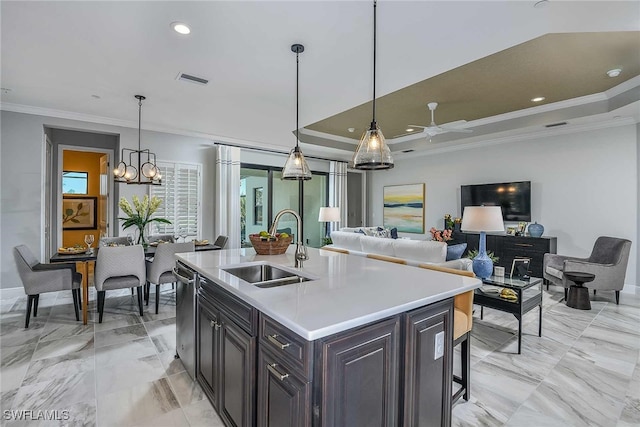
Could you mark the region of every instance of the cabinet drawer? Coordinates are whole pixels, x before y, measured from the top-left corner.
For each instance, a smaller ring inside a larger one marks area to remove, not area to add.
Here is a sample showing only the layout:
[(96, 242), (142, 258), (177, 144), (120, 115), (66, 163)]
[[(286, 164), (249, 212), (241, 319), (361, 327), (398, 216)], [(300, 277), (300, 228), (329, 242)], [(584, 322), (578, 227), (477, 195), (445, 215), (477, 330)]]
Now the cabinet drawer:
[(311, 358), (312, 344), (265, 315), (261, 315), (259, 332), (261, 345), (268, 347), (274, 354), (279, 355), (302, 373), (307, 378), (311, 379), (312, 369)]
[(207, 300), (212, 302), (215, 307), (232, 319), (235, 323), (251, 335), (255, 337), (257, 332), (257, 322), (258, 314), (257, 310), (245, 302), (223, 289), (215, 283), (205, 278), (200, 278), (200, 284), (199, 295)]
[(534, 238), (521, 238), (515, 237), (513, 238), (504, 238), (502, 241), (502, 250), (517, 253), (530, 253), (532, 254), (545, 253), (549, 251), (549, 245), (547, 240)]

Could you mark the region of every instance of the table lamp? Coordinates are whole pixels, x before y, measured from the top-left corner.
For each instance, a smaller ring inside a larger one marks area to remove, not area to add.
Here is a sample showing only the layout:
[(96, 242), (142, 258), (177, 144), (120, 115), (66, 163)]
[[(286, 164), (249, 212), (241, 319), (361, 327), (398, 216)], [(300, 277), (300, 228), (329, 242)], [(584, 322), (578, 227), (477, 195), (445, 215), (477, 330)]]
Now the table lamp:
[(340, 222), (340, 211), (339, 207), (320, 207), (319, 216), (318, 221), (327, 223), (326, 226), (326, 230), (325, 241), (330, 241), (330, 227), (328, 223), (333, 222)]
[(493, 267), (493, 263), (486, 253), (486, 232), (491, 232), (504, 231), (504, 226), (501, 207), (497, 206), (467, 206), (464, 210), (461, 227), (462, 231), (480, 232), (479, 249), (479, 253), (473, 260), (473, 270), (478, 278), (485, 279), (492, 275)]

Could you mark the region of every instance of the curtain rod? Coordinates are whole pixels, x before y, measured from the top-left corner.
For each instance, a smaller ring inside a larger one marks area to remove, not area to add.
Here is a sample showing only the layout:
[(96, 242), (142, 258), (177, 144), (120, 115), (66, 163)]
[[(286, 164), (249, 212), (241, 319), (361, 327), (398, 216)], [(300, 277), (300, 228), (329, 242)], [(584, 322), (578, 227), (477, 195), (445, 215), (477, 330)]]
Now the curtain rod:
[[(228, 143), (220, 142), (214, 142), (214, 145), (221, 145), (239, 148), (249, 150), (279, 154), (287, 156), (289, 153), (286, 151), (281, 151), (270, 149), (263, 148), (259, 148), (237, 144)], [(334, 159), (324, 158), (322, 157), (312, 156), (305, 154), (305, 158), (308, 158), (317, 160), (330, 161), (334, 161), (344, 163), (348, 163), (347, 161)]]

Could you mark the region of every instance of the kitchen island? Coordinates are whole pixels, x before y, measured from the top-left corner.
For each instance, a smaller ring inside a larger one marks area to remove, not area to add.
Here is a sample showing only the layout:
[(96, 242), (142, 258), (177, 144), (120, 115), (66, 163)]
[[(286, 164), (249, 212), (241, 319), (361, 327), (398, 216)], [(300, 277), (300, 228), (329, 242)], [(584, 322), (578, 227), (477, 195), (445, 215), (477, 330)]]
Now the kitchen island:
[[(309, 249), (309, 258), (300, 269), (294, 268), (293, 246), (286, 254), (275, 256), (259, 256), (250, 248), (178, 255), (178, 261), (196, 270), (201, 277), (198, 293), (198, 320), (196, 330), (197, 378), (226, 425), (291, 426), (448, 425), (450, 421), (453, 310), (452, 299), (456, 295), (480, 287), (480, 280), (321, 250)], [(238, 269), (266, 264), (302, 278), (303, 282), (271, 287), (259, 287), (232, 274)]]

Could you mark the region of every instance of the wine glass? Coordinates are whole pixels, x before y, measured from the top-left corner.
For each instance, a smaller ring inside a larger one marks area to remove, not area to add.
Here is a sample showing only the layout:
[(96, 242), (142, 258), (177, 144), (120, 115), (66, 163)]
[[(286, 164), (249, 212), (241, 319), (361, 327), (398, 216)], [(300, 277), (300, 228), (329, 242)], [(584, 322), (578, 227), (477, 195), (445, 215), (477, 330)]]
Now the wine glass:
[(92, 252), (91, 246), (94, 242), (94, 235), (92, 234), (88, 234), (84, 236), (84, 241), (86, 245), (87, 243), (87, 254), (91, 254)]
[(181, 237), (183, 240), (183, 242), (186, 242), (186, 239), (188, 235), (188, 232), (186, 228), (180, 228), (178, 232), (178, 237)]
[(128, 243), (130, 246), (134, 244), (134, 235), (131, 233), (130, 233), (126, 235)]

